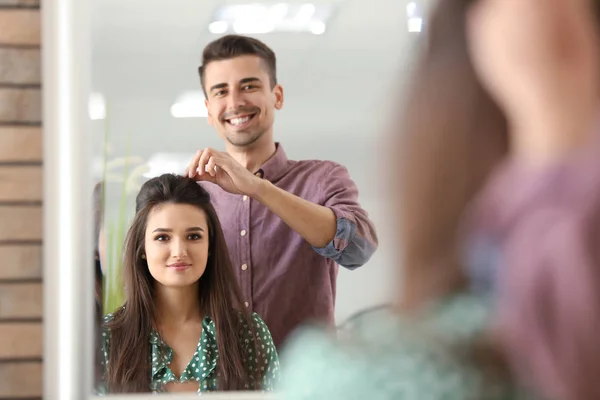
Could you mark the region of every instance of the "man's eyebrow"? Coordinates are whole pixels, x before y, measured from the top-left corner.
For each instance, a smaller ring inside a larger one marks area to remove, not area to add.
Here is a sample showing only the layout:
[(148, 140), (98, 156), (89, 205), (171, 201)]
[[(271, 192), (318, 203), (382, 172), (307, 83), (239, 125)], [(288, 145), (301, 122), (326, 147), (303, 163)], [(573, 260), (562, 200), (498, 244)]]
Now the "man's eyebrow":
[(209, 91), (211, 92), (215, 90), (216, 89), (221, 89), (226, 87), (229, 85), (226, 83), (220, 83), (212, 86)]
[(247, 77), (249, 78), (244, 78), (239, 81), (240, 84), (248, 83), (257, 81), (260, 82), (262, 81), (259, 78), (255, 77)]

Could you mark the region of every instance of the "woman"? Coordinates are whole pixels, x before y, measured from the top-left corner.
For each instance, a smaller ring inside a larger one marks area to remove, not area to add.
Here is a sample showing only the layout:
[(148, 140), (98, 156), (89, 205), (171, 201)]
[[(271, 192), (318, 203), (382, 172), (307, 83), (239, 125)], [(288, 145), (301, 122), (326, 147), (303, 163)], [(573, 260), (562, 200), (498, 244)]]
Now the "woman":
[(107, 388), (103, 392), (162, 392), (232, 390), (270, 390), (279, 375), (278, 357), (268, 329), (258, 315), (249, 315), (243, 302), (229, 258), (221, 227), (207, 192), (192, 179), (167, 174), (150, 180), (143, 185), (137, 197), (135, 218), (127, 235), (124, 252), (124, 276), (126, 287), (126, 300), (123, 307), (105, 319), (104, 345)]
[[(401, 206), (396, 214), (402, 251), (403, 276), (397, 313), (363, 315), (352, 333), (339, 342), (314, 329), (298, 336), (287, 355), (283, 389), (288, 399), (506, 399), (541, 398), (568, 400), (600, 399), (600, 382), (596, 377), (600, 361), (600, 352), (595, 335), (600, 329), (600, 258), (597, 241), (600, 224), (600, 140), (593, 141), (594, 122), (598, 108), (598, 0), (441, 0), (429, 23), (427, 47), (417, 68), (399, 131), (394, 133), (395, 166), (388, 169), (402, 174), (392, 200)], [(487, 257), (471, 257), (483, 252)]]

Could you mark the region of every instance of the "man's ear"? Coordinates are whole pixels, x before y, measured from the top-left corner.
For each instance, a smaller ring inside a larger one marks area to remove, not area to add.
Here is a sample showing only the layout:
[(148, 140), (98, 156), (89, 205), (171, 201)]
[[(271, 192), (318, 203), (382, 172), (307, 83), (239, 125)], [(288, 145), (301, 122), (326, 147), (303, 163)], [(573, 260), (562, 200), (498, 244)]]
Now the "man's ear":
[(283, 87), (279, 84), (277, 84), (273, 89), (273, 93), (275, 97), (275, 108), (278, 110), (282, 109), (284, 104), (284, 96)]

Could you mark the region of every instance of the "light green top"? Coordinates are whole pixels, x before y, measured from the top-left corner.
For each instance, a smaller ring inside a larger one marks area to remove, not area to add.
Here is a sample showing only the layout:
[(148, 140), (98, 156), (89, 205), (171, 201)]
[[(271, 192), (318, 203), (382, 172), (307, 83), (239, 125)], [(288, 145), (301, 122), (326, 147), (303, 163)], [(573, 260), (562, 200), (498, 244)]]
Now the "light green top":
[[(217, 390), (217, 365), (219, 354), (215, 325), (211, 318), (205, 317), (202, 323), (203, 327), (196, 351), (179, 379), (169, 367), (173, 357), (173, 351), (169, 345), (162, 340), (156, 331), (152, 331), (149, 340), (151, 348), (151, 358), (152, 374), (150, 388), (150, 392), (164, 392), (164, 385), (171, 382), (182, 382), (194, 381), (198, 382), (198, 393)], [(258, 371), (263, 376), (261, 389), (265, 391), (272, 391), (280, 375), (278, 354), (273, 343), (271, 335), (265, 323), (255, 312), (251, 318), (256, 337), (258, 355), (253, 354), (252, 337), (252, 332), (248, 324), (243, 325), (244, 333), (240, 339), (246, 343), (247, 356), (244, 364), (250, 379), (254, 379)], [(104, 360), (102, 362), (103, 369), (107, 366), (110, 347), (110, 333), (109, 329), (104, 329), (102, 336)], [(264, 365), (258, 365), (258, 357), (263, 353)], [(99, 388), (99, 394), (107, 394), (106, 386)], [(109, 314), (104, 318), (105, 323), (113, 319), (113, 315)], [(249, 383), (246, 388), (250, 389)]]
[(351, 327), (338, 333), (338, 341), (325, 332), (312, 328), (306, 329), (295, 336), (283, 353), (282, 362), (284, 366), (281, 388), (284, 400), (345, 400), (349, 399), (374, 400), (392, 399), (399, 400), (511, 400), (528, 398), (523, 394), (519, 394), (510, 382), (499, 381), (483, 373), (471, 356), (472, 345), (483, 331), (489, 314), (489, 302), (484, 298), (473, 295), (458, 295), (434, 306), (417, 321), (401, 317), (388, 310), (371, 312), (356, 318)]

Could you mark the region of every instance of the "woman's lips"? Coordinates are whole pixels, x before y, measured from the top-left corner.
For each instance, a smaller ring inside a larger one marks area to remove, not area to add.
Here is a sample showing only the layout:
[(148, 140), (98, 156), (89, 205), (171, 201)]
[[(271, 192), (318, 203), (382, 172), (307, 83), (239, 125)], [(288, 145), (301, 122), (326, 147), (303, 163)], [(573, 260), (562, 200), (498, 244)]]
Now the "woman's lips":
[(190, 264), (184, 263), (176, 263), (168, 265), (169, 268), (171, 268), (176, 271), (182, 271), (188, 269), (190, 266)]

